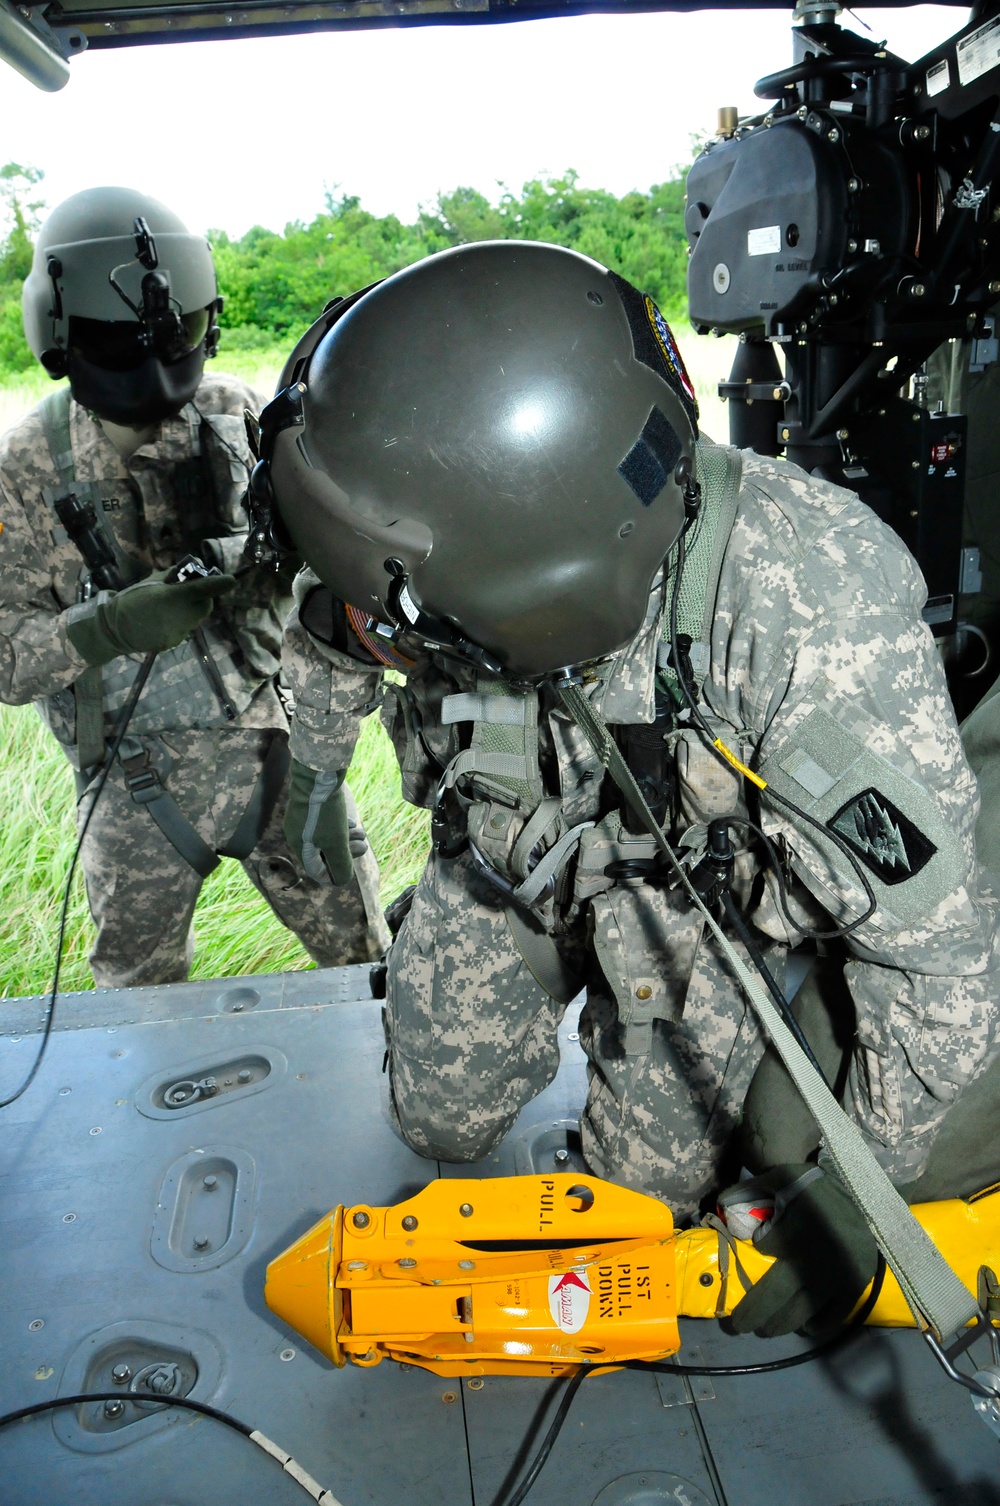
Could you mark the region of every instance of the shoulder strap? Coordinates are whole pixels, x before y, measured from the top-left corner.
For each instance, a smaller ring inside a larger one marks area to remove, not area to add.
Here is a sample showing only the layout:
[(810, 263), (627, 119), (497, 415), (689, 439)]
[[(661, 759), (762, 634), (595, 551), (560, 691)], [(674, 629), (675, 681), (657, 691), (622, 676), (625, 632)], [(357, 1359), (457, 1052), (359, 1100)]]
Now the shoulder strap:
[[(81, 772), (100, 763), (105, 750), (102, 675), (100, 667), (89, 667), (82, 672), (73, 686), (76, 706), (76, 744), (79, 765)], [(57, 495), (70, 491), (77, 482), (70, 430), (70, 390), (68, 386), (50, 393), (38, 404), (38, 411), (53, 467), (58, 477)]]
[(58, 475), (60, 489), (69, 490), (76, 481), (76, 475), (70, 433), (70, 411), (71, 393), (68, 386), (48, 394), (37, 407), (53, 465)]
[[(691, 662), (699, 687), (708, 670), (710, 640), (716, 595), (725, 552), (735, 519), (740, 488), (742, 468), (739, 451), (699, 440), (696, 451), (697, 472), (703, 495), (699, 517), (686, 551), (686, 561), (678, 601), (678, 630), (691, 638)], [(669, 620), (665, 613), (662, 642), (658, 656), (659, 673), (672, 685), (677, 678), (669, 664)], [(665, 584), (665, 599), (670, 602), (676, 565), (676, 552)]]

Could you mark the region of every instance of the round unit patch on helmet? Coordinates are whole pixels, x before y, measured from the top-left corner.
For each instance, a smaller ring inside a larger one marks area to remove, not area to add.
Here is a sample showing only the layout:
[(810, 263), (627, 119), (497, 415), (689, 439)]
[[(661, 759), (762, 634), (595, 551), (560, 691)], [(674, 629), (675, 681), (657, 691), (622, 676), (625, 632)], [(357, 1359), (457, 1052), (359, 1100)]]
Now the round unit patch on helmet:
[(69, 376), (74, 398), (103, 417), (122, 423), (149, 422), (179, 410), (196, 390), (206, 354), (212, 354), (219, 335), (214, 319), (219, 303), (211, 249), (203, 237), (190, 234), (178, 216), (158, 201), (128, 188), (108, 187), (82, 191), (60, 204), (42, 225), (21, 299), (27, 344), (53, 377)]
[(697, 410), (671, 336), (667, 345), (646, 304), (670, 336), (655, 306), (628, 283), (582, 255), (552, 245), (511, 241), (479, 243), (435, 255), (375, 286), (336, 320), (311, 352), (272, 446), (269, 477), (281, 520), (302, 555), (337, 596), (384, 621), (445, 624), (513, 676), (536, 676), (607, 655), (625, 644), (641, 626), (654, 578), (682, 525), (685, 510), (674, 470), (693, 450)]

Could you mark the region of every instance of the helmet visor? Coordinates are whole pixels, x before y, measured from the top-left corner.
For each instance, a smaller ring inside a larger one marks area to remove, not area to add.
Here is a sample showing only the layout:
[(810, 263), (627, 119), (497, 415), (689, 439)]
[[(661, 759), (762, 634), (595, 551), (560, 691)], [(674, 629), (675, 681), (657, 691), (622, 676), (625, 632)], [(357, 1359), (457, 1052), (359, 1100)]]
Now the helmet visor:
[(72, 315), (69, 320), (69, 349), (93, 365), (107, 371), (120, 372), (135, 370), (152, 354), (168, 365), (183, 359), (204, 342), (209, 326), (210, 310), (206, 308), (172, 318), (168, 325), (150, 330), (138, 321), (103, 321)]

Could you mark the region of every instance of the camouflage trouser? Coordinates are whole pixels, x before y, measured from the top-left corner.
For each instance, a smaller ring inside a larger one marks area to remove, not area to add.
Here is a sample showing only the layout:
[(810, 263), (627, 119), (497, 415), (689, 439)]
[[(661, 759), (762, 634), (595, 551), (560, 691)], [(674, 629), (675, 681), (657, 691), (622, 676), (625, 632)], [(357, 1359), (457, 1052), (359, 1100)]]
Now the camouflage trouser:
[[(580, 1039), (589, 1059), (589, 1092), (581, 1123), (584, 1152), (595, 1173), (663, 1198), (680, 1218), (690, 1218), (714, 1185), (764, 1043), (737, 985), (701, 937), (701, 922), (665, 891), (642, 887), (612, 923), (609, 909), (594, 912), (604, 973), (591, 952), (587, 996), (580, 1022)], [(449, 1161), (472, 1161), (486, 1156), (510, 1128), (520, 1108), (552, 1081), (558, 1065), (557, 1027), (566, 1006), (551, 999), (530, 973), (508, 927), (501, 898), (464, 857), (449, 862), (431, 856), (389, 957), (386, 1010), (393, 1114), (406, 1141), (422, 1155)], [(671, 1019), (654, 1018), (639, 1041), (623, 1028), (624, 990), (634, 979), (637, 959), (651, 975), (668, 981), (659, 1006)]]
[[(98, 987), (124, 987), (181, 981), (187, 977), (193, 953), (192, 915), (203, 881), (174, 848), (146, 810), (132, 800), (116, 762), (94, 811), (80, 855), (97, 936), (89, 961)], [(355, 863), (355, 879), (349, 886), (334, 888), (308, 879), (281, 831), (286, 801), (283, 791), (254, 851), (242, 862), (247, 875), (281, 921), (295, 933), (320, 967), (362, 962), (381, 954), (388, 939), (378, 900), (378, 866), (370, 850)], [(145, 738), (166, 789), (205, 842), (217, 848), (233, 833), (246, 807), (274, 733), (268, 730), (224, 730), (169, 732), (158, 738)], [(89, 807), (95, 780), (79, 801), (78, 818), (81, 822)], [(349, 813), (356, 814), (348, 792)]]

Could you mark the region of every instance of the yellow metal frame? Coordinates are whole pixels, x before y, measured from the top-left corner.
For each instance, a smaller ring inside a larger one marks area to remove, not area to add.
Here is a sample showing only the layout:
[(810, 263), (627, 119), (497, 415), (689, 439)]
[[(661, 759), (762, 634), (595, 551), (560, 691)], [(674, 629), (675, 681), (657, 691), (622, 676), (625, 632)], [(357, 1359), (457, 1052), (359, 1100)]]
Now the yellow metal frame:
[[(498, 1374), (565, 1375), (584, 1363), (599, 1366), (629, 1359), (661, 1359), (679, 1350), (678, 1316), (715, 1317), (730, 1312), (743, 1294), (738, 1269), (753, 1283), (772, 1263), (749, 1242), (736, 1241), (731, 1253), (716, 1230), (696, 1229), (675, 1233), (669, 1208), (651, 1197), (586, 1175), (557, 1174), (481, 1180), (438, 1180), (395, 1207), (339, 1206), (269, 1265), (265, 1297), (272, 1310), (336, 1364), (378, 1365), (384, 1357), (421, 1366), (443, 1376)], [(913, 1212), (959, 1277), (975, 1294), (979, 1267), (1000, 1268), (1000, 1189), (991, 1189), (973, 1199), (917, 1205)], [(889, 1273), (868, 1322), (885, 1326), (914, 1326), (897, 1282)]]

